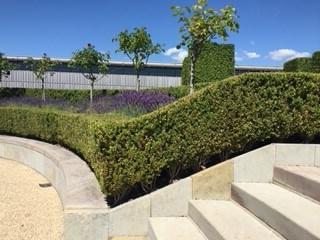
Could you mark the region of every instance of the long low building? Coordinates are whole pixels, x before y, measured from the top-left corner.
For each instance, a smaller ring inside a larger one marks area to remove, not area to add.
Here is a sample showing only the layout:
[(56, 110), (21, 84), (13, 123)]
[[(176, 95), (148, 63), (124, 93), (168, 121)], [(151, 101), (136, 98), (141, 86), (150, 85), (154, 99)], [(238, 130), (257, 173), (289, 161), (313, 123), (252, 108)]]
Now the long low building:
[[(182, 64), (148, 63), (142, 72), (141, 77), (141, 88), (145, 89), (148, 88), (175, 87), (181, 85), (181, 74)], [(59, 63), (52, 73), (47, 74), (45, 84), (47, 89), (89, 89), (90, 87), (89, 81), (84, 77), (82, 73), (76, 71), (68, 67), (69, 59), (51, 59)], [(95, 89), (135, 89), (136, 75), (131, 63), (125, 62), (111, 61), (109, 67), (108, 75), (101, 75), (99, 80), (95, 84)], [(16, 66), (15, 70), (6, 78), (2, 79), (0, 83), (0, 87), (17, 88), (41, 88), (41, 81), (35, 78), (34, 74), (29, 69), (28, 71), (26, 61), (29, 59), (25, 57), (5, 57)], [(282, 68), (278, 67), (266, 67), (244, 66), (236, 66), (235, 70), (235, 74), (239, 74), (247, 72), (267, 72), (282, 71)]]

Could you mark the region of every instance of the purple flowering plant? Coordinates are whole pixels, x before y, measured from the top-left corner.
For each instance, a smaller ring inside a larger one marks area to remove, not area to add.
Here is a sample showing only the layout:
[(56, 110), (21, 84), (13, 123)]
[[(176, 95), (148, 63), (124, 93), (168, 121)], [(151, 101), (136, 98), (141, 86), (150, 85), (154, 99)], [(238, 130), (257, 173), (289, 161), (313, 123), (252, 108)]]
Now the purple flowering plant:
[(148, 91), (141, 92), (131, 91), (123, 91), (114, 96), (108, 95), (99, 95), (95, 97), (91, 109), (89, 100), (76, 103), (72, 103), (68, 101), (60, 99), (48, 99), (44, 103), (40, 98), (23, 96), (3, 98), (0, 99), (0, 106), (10, 106), (17, 105), (21, 106), (44, 107), (52, 107), (61, 110), (82, 113), (86, 113), (91, 112), (101, 114), (116, 112), (126, 115), (133, 116), (137, 116), (154, 111), (160, 107), (166, 105), (175, 101), (175, 98), (163, 93)]

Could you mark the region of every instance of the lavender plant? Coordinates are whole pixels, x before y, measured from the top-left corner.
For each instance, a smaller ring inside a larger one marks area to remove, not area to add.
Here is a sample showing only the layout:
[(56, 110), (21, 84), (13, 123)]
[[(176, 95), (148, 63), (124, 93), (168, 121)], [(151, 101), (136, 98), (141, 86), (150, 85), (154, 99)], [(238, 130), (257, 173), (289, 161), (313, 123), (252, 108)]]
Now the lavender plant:
[(61, 110), (82, 113), (93, 112), (98, 114), (102, 114), (116, 112), (126, 115), (133, 116), (137, 116), (154, 111), (160, 107), (175, 101), (175, 98), (164, 93), (154, 92), (146, 92), (124, 91), (114, 96), (108, 95), (100, 95), (96, 96), (94, 102), (90, 104), (91, 101), (87, 100), (75, 103), (60, 99), (48, 99), (44, 103), (40, 98), (23, 96), (15, 97), (1, 98), (0, 106), (18, 106), (45, 107), (53, 108)]
[(138, 110), (137, 109), (145, 113), (151, 112), (162, 106), (166, 105), (174, 101), (175, 100), (174, 98), (167, 95), (168, 94), (153, 92), (140, 92), (130, 91), (126, 91), (119, 94), (114, 97), (114, 102), (117, 109), (126, 108)]

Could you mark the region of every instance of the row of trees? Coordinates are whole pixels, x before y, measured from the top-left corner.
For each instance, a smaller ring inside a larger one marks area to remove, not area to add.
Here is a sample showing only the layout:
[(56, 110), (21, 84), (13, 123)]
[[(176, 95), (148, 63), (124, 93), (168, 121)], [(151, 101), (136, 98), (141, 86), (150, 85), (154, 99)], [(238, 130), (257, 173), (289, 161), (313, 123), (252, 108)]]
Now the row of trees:
[[(132, 61), (134, 69), (136, 73), (136, 90), (139, 91), (141, 84), (140, 78), (141, 72), (152, 54), (157, 54), (163, 51), (163, 50), (160, 44), (155, 44), (152, 42), (151, 35), (147, 32), (146, 28), (135, 28), (132, 32), (124, 31), (119, 33), (117, 37), (112, 40), (119, 43), (119, 47), (117, 51), (126, 55)], [(84, 77), (90, 81), (90, 100), (91, 106), (93, 101), (93, 92), (95, 83), (107, 74), (110, 57), (108, 53), (99, 52), (93, 45), (89, 43), (84, 48), (74, 52), (68, 66), (82, 73)], [(32, 71), (37, 79), (41, 80), (42, 96), (42, 100), (46, 101), (45, 88), (45, 81), (48, 76), (53, 75), (55, 67), (60, 63), (51, 59), (45, 52), (40, 60), (36, 59), (30, 58), (25, 62), (28, 69)], [(7, 59), (3, 58), (3, 53), (0, 56), (0, 62), (1, 76), (7, 76), (10, 74), (10, 70), (14, 69)]]
[[(228, 6), (218, 11), (208, 7), (208, 0), (196, 0), (196, 4), (191, 7), (182, 7), (176, 6), (172, 7), (172, 14), (177, 17), (180, 24), (181, 41), (177, 48), (183, 47), (187, 48), (191, 60), (190, 79), (190, 94), (194, 92), (195, 64), (200, 53), (207, 42), (219, 38), (226, 40), (229, 37), (228, 32), (236, 32), (240, 26), (237, 22), (236, 10), (232, 7)], [(117, 52), (125, 54), (131, 61), (136, 73), (136, 90), (139, 91), (141, 84), (140, 78), (141, 72), (148, 61), (150, 56), (154, 54), (158, 54), (164, 51), (160, 44), (153, 43), (152, 38), (145, 28), (136, 28), (131, 32), (126, 30), (119, 33), (117, 37), (112, 40), (119, 44)], [(82, 72), (83, 76), (90, 81), (90, 99), (91, 105), (93, 100), (93, 91), (95, 82), (100, 78), (107, 74), (110, 57), (108, 53), (99, 52), (93, 45), (89, 44), (87, 46), (73, 53), (69, 66)], [(37, 79), (41, 80), (42, 84), (42, 98), (45, 102), (45, 79), (48, 74), (54, 74), (53, 69), (59, 63), (52, 61), (45, 53), (40, 60), (29, 59), (28, 66), (34, 73)], [(12, 66), (0, 54), (0, 77), (8, 75)]]

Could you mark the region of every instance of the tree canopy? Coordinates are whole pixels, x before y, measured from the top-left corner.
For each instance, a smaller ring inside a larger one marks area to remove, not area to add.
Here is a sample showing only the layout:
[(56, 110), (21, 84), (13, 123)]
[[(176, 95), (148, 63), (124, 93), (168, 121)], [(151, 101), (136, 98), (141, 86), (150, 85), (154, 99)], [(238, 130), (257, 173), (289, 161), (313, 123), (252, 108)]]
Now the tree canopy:
[(108, 53), (103, 53), (96, 50), (95, 46), (89, 43), (87, 46), (82, 49), (78, 50), (74, 52), (70, 62), (69, 65), (71, 68), (78, 69), (84, 76), (86, 78), (93, 82), (97, 80), (99, 76), (99, 74), (103, 74), (103, 75), (107, 74), (108, 70), (108, 67), (110, 56)]
[(48, 75), (54, 75), (54, 68), (58, 63), (54, 61), (51, 60), (45, 52), (39, 61), (38, 59), (29, 58), (27, 62), (27, 68), (31, 70), (36, 77), (36, 79), (41, 80), (42, 86), (41, 84), (42, 92), (42, 100), (45, 101), (46, 101), (45, 90), (45, 80)]
[(132, 62), (137, 75), (137, 92), (140, 88), (140, 82), (139, 77), (141, 72), (143, 68), (148, 62), (150, 56), (154, 54), (160, 54), (163, 50), (160, 44), (153, 43), (151, 36), (144, 27), (140, 28), (135, 28), (131, 33), (127, 30), (120, 32), (117, 37), (112, 40), (119, 43), (119, 49), (115, 52), (120, 52), (125, 54)]
[(33, 72), (37, 79), (44, 81), (47, 74), (54, 74), (53, 69), (57, 64), (56, 62), (51, 60), (45, 52), (39, 61), (38, 59), (29, 58), (27, 62), (28, 68)]
[(208, 7), (208, 0), (197, 0), (195, 4), (191, 7), (186, 7), (174, 6), (171, 8), (174, 16), (178, 17), (178, 20), (181, 24), (179, 31), (181, 35), (181, 40), (177, 48), (185, 47), (188, 48), (189, 56), (191, 60), (190, 92), (193, 93), (194, 73), (194, 67), (196, 60), (206, 43), (214, 39), (221, 38), (226, 41), (229, 36), (229, 32), (234, 32), (238, 31), (239, 27), (237, 20), (236, 10), (231, 6), (227, 6), (219, 10)]
[(85, 78), (91, 81), (90, 96), (90, 104), (92, 107), (93, 101), (93, 95), (94, 83), (105, 75), (107, 75), (110, 56), (108, 53), (103, 53), (96, 50), (95, 46), (89, 43), (87, 46), (73, 53), (73, 55), (69, 64), (69, 67), (77, 69), (82, 73)]

